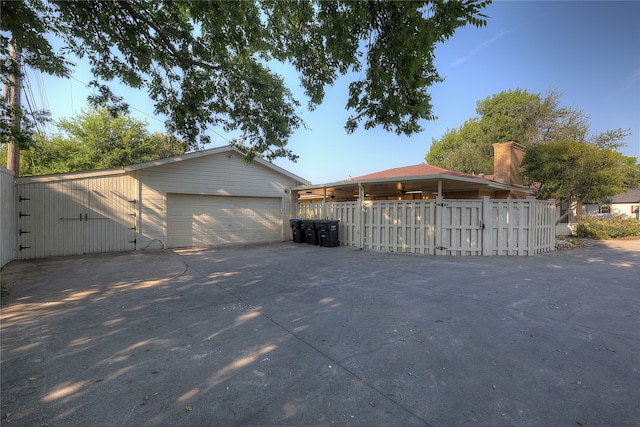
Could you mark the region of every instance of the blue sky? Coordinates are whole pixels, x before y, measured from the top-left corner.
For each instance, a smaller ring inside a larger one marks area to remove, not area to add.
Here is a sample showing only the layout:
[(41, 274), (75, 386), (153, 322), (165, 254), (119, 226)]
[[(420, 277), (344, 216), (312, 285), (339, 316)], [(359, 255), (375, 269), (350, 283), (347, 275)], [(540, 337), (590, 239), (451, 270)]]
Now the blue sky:
[[(423, 163), (432, 139), (439, 139), (449, 129), (456, 128), (475, 115), (476, 102), (501, 91), (519, 88), (544, 95), (554, 88), (562, 93), (561, 105), (582, 109), (590, 117), (591, 129), (594, 133), (616, 128), (630, 129), (632, 134), (626, 140), (628, 146), (620, 150), (626, 155), (640, 158), (640, 2), (584, 1), (496, 1), (484, 10), (489, 16), (487, 27), (468, 27), (458, 30), (453, 37), (436, 49), (436, 65), (445, 81), (429, 88), (437, 120), (422, 122), (424, 132), (408, 137), (400, 136), (377, 129), (367, 131), (359, 130), (348, 136), (343, 127), (350, 113), (345, 108), (349, 76), (339, 79), (333, 87), (327, 88), (324, 103), (312, 112), (302, 110), (301, 114), (309, 129), (299, 129), (291, 139), (288, 147), (301, 157), (296, 164), (281, 158), (274, 163), (316, 184), (336, 181), (385, 169)], [(35, 100), (39, 107), (48, 106), (54, 119), (73, 116), (86, 106), (86, 98), (89, 92), (83, 85), (92, 79), (87, 67), (79, 65), (73, 79), (65, 80), (30, 75), (30, 81)], [(114, 90), (132, 106), (132, 114), (148, 121), (150, 130), (163, 130), (162, 119), (153, 118), (153, 104), (144, 93), (122, 88)], [(304, 107), (306, 102), (296, 76), (287, 66), (273, 68), (282, 74)], [(226, 145), (228, 136), (220, 132), (211, 134), (214, 146)]]

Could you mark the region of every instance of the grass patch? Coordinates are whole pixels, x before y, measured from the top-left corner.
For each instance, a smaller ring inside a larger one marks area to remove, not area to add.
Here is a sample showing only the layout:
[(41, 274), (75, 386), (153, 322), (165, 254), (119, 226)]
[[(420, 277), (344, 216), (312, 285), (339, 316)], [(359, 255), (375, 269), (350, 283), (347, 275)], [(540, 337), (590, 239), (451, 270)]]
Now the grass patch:
[(585, 217), (577, 224), (576, 233), (579, 238), (586, 238), (602, 240), (629, 238), (636, 238), (640, 237), (640, 220), (633, 218), (614, 217), (609, 219), (598, 219), (591, 217)]

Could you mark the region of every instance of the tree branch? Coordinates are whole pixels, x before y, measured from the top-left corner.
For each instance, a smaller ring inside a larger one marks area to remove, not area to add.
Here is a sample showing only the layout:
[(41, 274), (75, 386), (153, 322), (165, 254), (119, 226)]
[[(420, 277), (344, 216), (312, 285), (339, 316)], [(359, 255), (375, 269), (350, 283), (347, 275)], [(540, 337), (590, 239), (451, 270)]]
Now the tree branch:
[(211, 70), (218, 71), (222, 69), (222, 67), (213, 65), (208, 63), (188, 58), (180, 54), (167, 35), (163, 32), (161, 28), (152, 21), (146, 18), (133, 8), (128, 1), (124, 1), (117, 3), (136, 21), (141, 22), (147, 25), (154, 30), (163, 43), (171, 53), (173, 57), (177, 59), (182, 69), (186, 69), (192, 66), (197, 66)]

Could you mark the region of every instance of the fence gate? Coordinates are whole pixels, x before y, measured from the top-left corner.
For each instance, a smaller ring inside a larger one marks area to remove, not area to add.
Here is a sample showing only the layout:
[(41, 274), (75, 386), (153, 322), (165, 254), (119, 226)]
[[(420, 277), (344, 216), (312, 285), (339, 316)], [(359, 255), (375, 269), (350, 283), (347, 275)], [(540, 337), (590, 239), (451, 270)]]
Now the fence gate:
[(110, 176), (47, 182), (27, 182), (16, 186), (19, 210), (18, 217), (19, 231), (18, 240), (19, 246), (18, 259), (27, 259), (57, 256), (78, 255), (92, 253), (133, 250), (135, 246), (136, 226), (135, 180), (128, 176)]
[(484, 226), (483, 221), (483, 200), (445, 200), (436, 204), (436, 240), (435, 255), (441, 255), (464, 256), (469, 255), (482, 255)]

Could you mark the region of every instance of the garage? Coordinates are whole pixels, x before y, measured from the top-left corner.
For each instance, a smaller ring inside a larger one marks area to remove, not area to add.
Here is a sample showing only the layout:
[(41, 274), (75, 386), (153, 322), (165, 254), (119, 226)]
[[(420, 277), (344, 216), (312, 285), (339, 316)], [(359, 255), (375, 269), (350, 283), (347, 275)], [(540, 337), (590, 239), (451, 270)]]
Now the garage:
[(15, 212), (11, 219), (10, 238), (2, 234), (2, 264), (14, 259), (29, 259), (115, 251), (146, 250), (198, 246), (211, 246), (279, 242), (290, 239), (289, 219), (295, 217), (297, 200), (290, 189), (304, 184), (305, 180), (261, 158), (246, 162), (244, 154), (229, 145), (118, 168), (18, 178), (9, 175), (3, 180), (5, 187), (13, 184), (15, 190), (9, 206), (1, 212)]
[(167, 233), (168, 247), (215, 246), (221, 245), (272, 242), (282, 240), (282, 226), (281, 199), (270, 197), (248, 197), (180, 194), (167, 194)]

